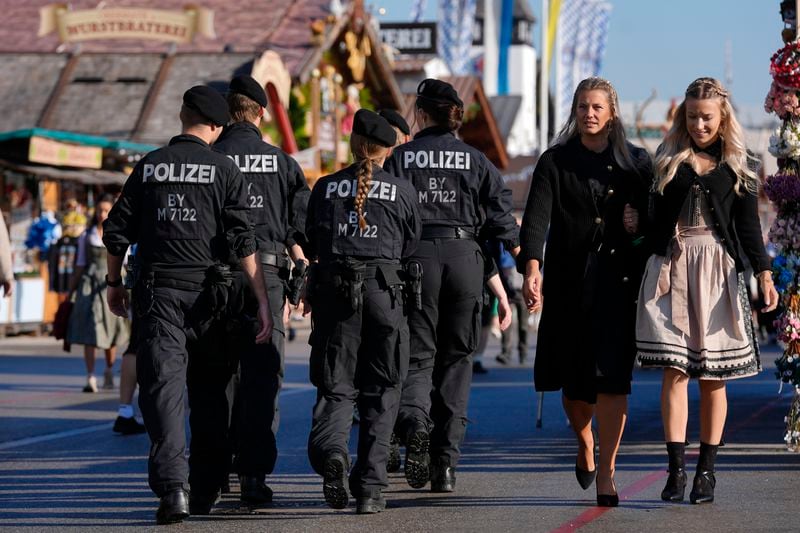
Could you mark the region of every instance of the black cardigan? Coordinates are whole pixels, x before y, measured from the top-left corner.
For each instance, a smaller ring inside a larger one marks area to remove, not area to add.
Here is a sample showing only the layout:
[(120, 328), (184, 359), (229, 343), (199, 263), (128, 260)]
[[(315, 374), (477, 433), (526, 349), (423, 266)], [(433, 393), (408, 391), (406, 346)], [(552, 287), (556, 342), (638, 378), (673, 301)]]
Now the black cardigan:
[(744, 265), (739, 255), (740, 246), (756, 273), (771, 269), (771, 261), (765, 250), (758, 212), (758, 199), (756, 195), (741, 188), (740, 194), (735, 193), (736, 176), (727, 164), (722, 164), (700, 177), (688, 163), (684, 163), (678, 169), (675, 176), (666, 186), (663, 194), (653, 193), (650, 227), (647, 240), (652, 253), (663, 256), (670, 253), (670, 246), (682, 207), (693, 185), (698, 183), (706, 197), (713, 220), (714, 228), (727, 252), (734, 260), (738, 272), (744, 271)]
[[(534, 170), (520, 234), (521, 251), (517, 259), (518, 270), (524, 273), (526, 261), (535, 259), (544, 267), (544, 247), (546, 239), (549, 247), (548, 260), (555, 257), (575, 260), (582, 265), (589, 248), (589, 237), (596, 224), (597, 215), (594, 211), (591, 193), (587, 179), (598, 173), (611, 171), (610, 180), (617, 192), (616, 200), (629, 203), (640, 212), (640, 231), (646, 223), (647, 191), (652, 178), (650, 159), (645, 149), (627, 145), (637, 169), (630, 171), (624, 170), (614, 161), (611, 147), (598, 155), (584, 147), (576, 136), (565, 144), (553, 146), (542, 154)], [(630, 237), (622, 230), (622, 212), (607, 228), (606, 239), (630, 241)], [(612, 249), (616, 243), (609, 243)]]

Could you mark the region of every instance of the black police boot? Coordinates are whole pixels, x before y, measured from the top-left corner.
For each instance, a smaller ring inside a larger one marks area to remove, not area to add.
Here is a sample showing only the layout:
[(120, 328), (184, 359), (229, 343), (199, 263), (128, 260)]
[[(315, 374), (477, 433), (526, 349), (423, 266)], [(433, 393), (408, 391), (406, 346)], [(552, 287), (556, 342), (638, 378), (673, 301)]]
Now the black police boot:
[(323, 491), (325, 500), (329, 507), (336, 509), (342, 509), (346, 507), (348, 503), (347, 481), (348, 467), (348, 462), (344, 455), (337, 452), (328, 456), (324, 465)]
[(666, 442), (668, 454), (669, 465), (668, 469), (669, 475), (665, 486), (661, 494), (661, 499), (665, 501), (674, 502), (683, 502), (687, 480), (687, 476), (685, 470), (685, 444), (682, 442)]
[(387, 468), (386, 466), (387, 473), (394, 473), (399, 471), (401, 466), (401, 459), (399, 442), (395, 434), (391, 434), (389, 448), (389, 456), (387, 462)]
[(430, 471), (431, 491), (439, 493), (454, 492), (456, 483), (455, 468), (450, 466), (448, 462), (442, 461), (437, 461), (431, 465)]
[(714, 469), (717, 452), (719, 446), (706, 444), (701, 442), (698, 463), (692, 489), (690, 493), (690, 500), (692, 504), (709, 503), (714, 502), (714, 491), (716, 482), (714, 473)]
[(405, 476), (408, 483), (412, 488), (421, 488), (425, 486), (429, 480), (430, 476), (429, 435), (427, 430), (421, 426), (417, 426), (409, 435), (406, 442)]
[(189, 502), (188, 504), (189, 497), (188, 493), (182, 489), (177, 489), (167, 493), (161, 497), (159, 507), (156, 514), (156, 523), (160, 525), (176, 523), (181, 522), (190, 515)]
[(214, 505), (219, 501), (221, 496), (219, 492), (211, 494), (194, 491), (189, 494), (189, 512), (193, 515), (209, 515)]
[(383, 511), (386, 507), (386, 500), (380, 491), (375, 494), (367, 496), (361, 496), (357, 497), (356, 514), (374, 514)]
[(113, 432), (122, 434), (123, 435), (128, 435), (141, 434), (146, 432), (146, 429), (144, 425), (139, 423), (134, 417), (127, 418), (119, 416), (116, 419), (112, 429)]
[(265, 483), (263, 476), (239, 475), (241, 493), (240, 498), (241, 502), (247, 504), (263, 504), (272, 502), (273, 492)]

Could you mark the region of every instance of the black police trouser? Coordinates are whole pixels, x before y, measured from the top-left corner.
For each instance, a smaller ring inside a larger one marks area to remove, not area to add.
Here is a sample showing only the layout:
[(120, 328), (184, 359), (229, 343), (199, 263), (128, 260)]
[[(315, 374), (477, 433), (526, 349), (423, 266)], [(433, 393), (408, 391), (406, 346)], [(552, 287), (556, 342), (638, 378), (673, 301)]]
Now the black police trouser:
[(411, 352), (408, 376), (403, 385), (401, 403), (395, 431), (402, 441), (410, 431), (421, 425), (431, 432), (430, 452), (432, 461), (456, 466), (466, 429), (466, 413), (472, 377), (472, 355), (476, 347), (480, 328), (480, 312), (483, 295), (484, 258), (478, 245), (474, 240), (448, 239), (421, 240), (414, 258), (422, 263), (423, 273), (422, 310), (412, 309), (409, 314), (409, 327), (411, 334)]
[[(139, 386), (139, 404), (151, 442), (148, 464), (148, 476), (149, 486), (157, 496), (161, 497), (172, 490), (181, 489), (188, 490), (188, 466), (185, 454), (185, 416), (184, 407), (189, 355), (187, 348), (187, 332), (189, 328), (189, 317), (201, 293), (196, 291), (162, 287), (154, 287), (152, 295), (153, 302), (149, 312), (137, 317), (139, 321), (139, 341), (137, 349), (137, 379)], [(137, 297), (136, 305), (143, 304)]]
[[(258, 345), (254, 342), (257, 327), (257, 303), (244, 273), (240, 271), (235, 273), (230, 293), (229, 308), (235, 309), (235, 316), (217, 321), (203, 337), (190, 345), (189, 392), (191, 438), (189, 464), (190, 468), (189, 481), (195, 495), (210, 498), (216, 494), (232, 469), (243, 475), (262, 476), (272, 472), (277, 456), (275, 434), (277, 430), (277, 402), (283, 375), (283, 329), (282, 313), (285, 290), (283, 279), (289, 273), (280, 273), (272, 267), (264, 266), (264, 276), (274, 322), (273, 336), (269, 343)], [(232, 466), (232, 455), (237, 459)]]
[(238, 363), (226, 344), (228, 338), (225, 321), (215, 321), (201, 337), (189, 342), (189, 358), (187, 382), (190, 413), (189, 418), (191, 433), (189, 464), (189, 483), (194, 497), (210, 500), (216, 495), (231, 469), (232, 445), (229, 430), (232, 415), (233, 395), (229, 385)]
[[(235, 402), (235, 458), (234, 470), (241, 475), (262, 477), (273, 472), (277, 458), (276, 438), (279, 424), (279, 397), (284, 374), (284, 355), (285, 333), (283, 318), (288, 270), (264, 264), (264, 278), (274, 326), (270, 342), (256, 345), (254, 334), (242, 335), (231, 339), (231, 345), (239, 353), (240, 373)], [(249, 315), (257, 314), (257, 304), (243, 274), (243, 290), (250, 296)]]
[(388, 485), (386, 469), (390, 439), (399, 404), (401, 384), (407, 372), (408, 362), (408, 328), (401, 293), (384, 287), (375, 279), (364, 280), (363, 301), (357, 312), (351, 309), (350, 301), (323, 287), (315, 287), (313, 302), (313, 330), (309, 342), (312, 347), (310, 365), (311, 382), (318, 388), (308, 445), (310, 463), (318, 474), (323, 475), (325, 459), (329, 454), (338, 452), (348, 457), (348, 446), (354, 406), (358, 406), (360, 417), (357, 460), (350, 474), (350, 491), (355, 496), (373, 496)]

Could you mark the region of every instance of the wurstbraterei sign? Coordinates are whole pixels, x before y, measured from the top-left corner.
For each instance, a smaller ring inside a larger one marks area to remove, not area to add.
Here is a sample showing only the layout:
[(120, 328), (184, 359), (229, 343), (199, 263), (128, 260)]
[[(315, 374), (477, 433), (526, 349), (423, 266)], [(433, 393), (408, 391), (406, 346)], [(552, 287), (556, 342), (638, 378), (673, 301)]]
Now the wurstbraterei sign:
[(110, 8), (75, 10), (70, 10), (66, 4), (57, 3), (40, 8), (40, 25), (38, 35), (41, 37), (57, 31), (61, 42), (76, 42), (101, 39), (143, 39), (179, 43), (191, 43), (197, 33), (211, 39), (215, 38), (213, 15), (213, 10), (195, 6), (187, 6), (182, 11), (176, 10), (129, 8)]

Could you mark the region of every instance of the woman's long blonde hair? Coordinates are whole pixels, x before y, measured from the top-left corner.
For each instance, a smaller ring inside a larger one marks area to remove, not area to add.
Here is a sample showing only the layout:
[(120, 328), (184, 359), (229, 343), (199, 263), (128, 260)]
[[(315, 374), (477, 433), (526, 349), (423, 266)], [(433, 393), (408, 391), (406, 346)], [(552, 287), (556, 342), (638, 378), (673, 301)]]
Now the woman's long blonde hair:
[(373, 164), (377, 164), (379, 160), (387, 155), (389, 149), (386, 147), (371, 141), (359, 134), (352, 133), (350, 139), (350, 148), (358, 167), (356, 174), (357, 178), (357, 190), (354, 203), (354, 207), (358, 215), (358, 220), (359, 226), (362, 230), (366, 228), (367, 224), (364, 214), (364, 206), (366, 202), (372, 178)]
[(683, 102), (678, 106), (673, 123), (655, 157), (656, 192), (662, 193), (667, 184), (673, 179), (679, 166), (685, 162), (694, 165), (694, 153), (687, 125), (686, 110), (686, 101), (690, 98), (699, 99), (719, 98), (720, 102), (721, 121), (718, 135), (722, 141), (722, 153), (720, 164), (726, 163), (737, 176), (737, 180), (734, 189), (736, 193), (741, 195), (743, 189), (756, 194), (758, 187), (758, 177), (748, 164), (750, 157), (746, 150), (743, 131), (735, 116), (727, 91), (718, 80), (708, 77), (695, 79), (687, 88)]
[(608, 123), (608, 133), (615, 160), (619, 166), (627, 170), (634, 170), (635, 166), (629, 150), (624, 127), (619, 112), (619, 105), (617, 92), (609, 81), (598, 77), (591, 77), (580, 81), (574, 93), (569, 117), (553, 144), (563, 145), (574, 138), (580, 136), (576, 116), (579, 97), (582, 92), (594, 90), (601, 90), (606, 94), (611, 110), (612, 116)]

